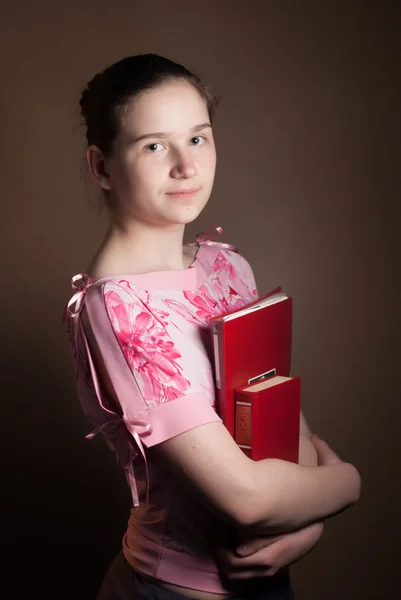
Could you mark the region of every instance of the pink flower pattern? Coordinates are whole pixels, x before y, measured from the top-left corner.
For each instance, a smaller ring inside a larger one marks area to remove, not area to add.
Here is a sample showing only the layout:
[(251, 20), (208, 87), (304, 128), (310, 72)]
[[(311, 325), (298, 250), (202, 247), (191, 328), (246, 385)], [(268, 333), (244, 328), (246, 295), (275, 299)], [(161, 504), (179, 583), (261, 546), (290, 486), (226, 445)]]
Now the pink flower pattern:
[(175, 348), (164, 327), (149, 310), (134, 302), (130, 304), (123, 303), (115, 291), (105, 292), (105, 300), (111, 322), (125, 357), (131, 369), (135, 372), (137, 381), (141, 384), (141, 390), (149, 405), (153, 404), (156, 399), (155, 405), (172, 400), (184, 394), (191, 383), (180, 374), (182, 370), (177, 360), (182, 356)]

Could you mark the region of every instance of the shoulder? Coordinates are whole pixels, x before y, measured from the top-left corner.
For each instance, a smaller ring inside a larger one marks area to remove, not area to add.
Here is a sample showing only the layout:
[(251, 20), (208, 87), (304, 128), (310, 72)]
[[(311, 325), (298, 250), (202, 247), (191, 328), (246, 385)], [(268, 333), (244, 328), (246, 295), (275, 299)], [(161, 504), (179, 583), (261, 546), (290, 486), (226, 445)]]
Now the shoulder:
[(208, 281), (210, 285), (215, 285), (222, 286), (221, 289), (228, 289), (227, 286), (240, 291), (240, 295), (249, 300), (255, 300), (258, 296), (258, 291), (253, 271), (249, 262), (239, 250), (239, 248), (230, 244), (226, 244), (222, 242), (213, 241), (200, 244), (201, 252), (198, 256), (197, 261), (198, 266), (201, 266), (204, 277), (200, 276), (200, 282)]
[(217, 270), (225, 264), (228, 266), (230, 265), (240, 272), (246, 273), (253, 270), (252, 269), (249, 262), (242, 253), (238, 247), (231, 244), (217, 241), (211, 241), (202, 243), (202, 254), (209, 256), (211, 261), (215, 263), (215, 270)]
[(236, 248), (235, 250), (222, 248), (220, 256), (224, 258), (222, 259), (216, 258), (216, 261), (214, 270), (219, 272), (220, 268), (225, 270), (230, 281), (234, 283), (234, 288), (239, 286), (242, 290), (246, 290), (245, 295), (250, 295), (251, 300), (257, 299), (259, 294), (252, 267), (251, 266), (247, 258)]
[[(196, 236), (196, 243), (187, 244), (195, 250), (195, 259), (201, 254), (202, 256), (209, 257), (214, 260), (218, 255), (221, 252), (228, 256), (238, 254), (239, 251), (237, 247), (232, 244), (218, 240), (218, 239), (223, 233), (223, 229), (220, 227), (211, 227)], [(199, 250), (203, 250), (200, 253)]]
[(89, 313), (95, 316), (102, 314), (103, 318), (107, 320), (115, 331), (120, 331), (130, 328), (130, 324), (137, 319), (138, 314), (149, 313), (147, 293), (145, 289), (135, 289), (125, 278), (117, 279), (113, 279), (96, 280), (88, 289), (86, 296), (86, 307)]
[(219, 226), (208, 227), (204, 232), (200, 233), (196, 236), (196, 244), (189, 244), (193, 247), (202, 247), (202, 254), (209, 257), (209, 263), (215, 261), (220, 253), (241, 272), (250, 273), (252, 274), (252, 269), (247, 259), (242, 254), (237, 246), (226, 242), (220, 241), (218, 238), (222, 236), (223, 232), (223, 228)]
[(237, 279), (241, 278), (247, 285), (254, 295), (257, 295), (256, 285), (253, 270), (247, 258), (238, 250), (235, 252), (228, 250), (223, 250), (223, 252), (230, 264), (232, 273)]
[(144, 311), (144, 303), (139, 293), (134, 292), (127, 281), (106, 279), (93, 281), (86, 273), (79, 273), (72, 278), (73, 294), (65, 306), (63, 320), (68, 329), (78, 330), (80, 320), (86, 331), (90, 331), (95, 326), (100, 331), (106, 332), (109, 328), (118, 329), (126, 327), (130, 320), (130, 313), (136, 312), (134, 306), (140, 311)]

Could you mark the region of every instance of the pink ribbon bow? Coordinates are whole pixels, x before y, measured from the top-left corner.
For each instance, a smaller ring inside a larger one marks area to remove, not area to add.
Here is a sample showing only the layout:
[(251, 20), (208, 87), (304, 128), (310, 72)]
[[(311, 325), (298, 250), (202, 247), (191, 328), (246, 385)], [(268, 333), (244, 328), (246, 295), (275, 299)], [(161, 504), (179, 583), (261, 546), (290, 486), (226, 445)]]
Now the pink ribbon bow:
[(81, 273), (72, 277), (72, 288), (76, 291), (68, 302), (65, 311), (69, 316), (74, 317), (80, 313), (81, 311), (84, 297), (88, 288), (92, 282), (91, 278), (85, 273)]

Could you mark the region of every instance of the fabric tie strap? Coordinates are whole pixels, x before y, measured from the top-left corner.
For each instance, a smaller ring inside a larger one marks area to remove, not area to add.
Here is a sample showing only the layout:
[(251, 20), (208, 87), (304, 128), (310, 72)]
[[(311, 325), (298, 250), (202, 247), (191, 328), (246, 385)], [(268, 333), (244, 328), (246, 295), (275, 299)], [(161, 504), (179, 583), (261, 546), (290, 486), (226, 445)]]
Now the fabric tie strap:
[[(197, 234), (196, 239), (197, 244), (203, 244), (211, 246), (217, 246), (237, 252), (240, 250), (236, 246), (226, 243), (215, 241), (214, 240), (222, 235), (223, 231), (222, 227), (218, 226), (216, 227), (210, 227), (205, 230), (205, 232)], [(217, 232), (217, 234), (215, 233), (212, 232)]]
[[(84, 344), (91, 374), (93, 385), (99, 403), (104, 412), (109, 414), (111, 419), (100, 426), (84, 437), (90, 440), (100, 431), (107, 428), (112, 431), (113, 425), (119, 427), (124, 426), (134, 439), (144, 461), (146, 473), (146, 508), (149, 504), (149, 476), (146, 455), (141, 438), (152, 433), (152, 427), (143, 420), (119, 415), (105, 406), (102, 397), (101, 386), (97, 374), (84, 327), (82, 321), (81, 314), (86, 293), (92, 282), (91, 278), (85, 273), (79, 273), (72, 278), (72, 288), (76, 291), (66, 305), (63, 317), (65, 324), (70, 317), (72, 323), (75, 352), (78, 352), (79, 333)], [(131, 490), (134, 506), (139, 506), (139, 499), (132, 461), (137, 454), (130, 444), (128, 455), (123, 464)], [(77, 355), (76, 362), (75, 384), (77, 385), (80, 366), (79, 358)], [(123, 455), (128, 453), (116, 450), (121, 461)]]
[(76, 290), (76, 291), (68, 302), (65, 310), (64, 317), (65, 319), (68, 315), (73, 317), (80, 314), (84, 297), (89, 286), (91, 285), (92, 281), (88, 275), (84, 273), (80, 273), (72, 277), (71, 286), (72, 284), (72, 289)]
[[(148, 509), (149, 503), (149, 476), (146, 456), (141, 439), (144, 436), (149, 435), (153, 432), (151, 425), (138, 418), (131, 418), (123, 416), (123, 417), (109, 421), (100, 426), (84, 437), (90, 440), (100, 431), (105, 428), (117, 424), (119, 427), (123, 422), (133, 437), (143, 457), (146, 471), (146, 506)], [(139, 505), (139, 499), (132, 461), (132, 458), (125, 467), (129, 484), (131, 489), (134, 507)]]

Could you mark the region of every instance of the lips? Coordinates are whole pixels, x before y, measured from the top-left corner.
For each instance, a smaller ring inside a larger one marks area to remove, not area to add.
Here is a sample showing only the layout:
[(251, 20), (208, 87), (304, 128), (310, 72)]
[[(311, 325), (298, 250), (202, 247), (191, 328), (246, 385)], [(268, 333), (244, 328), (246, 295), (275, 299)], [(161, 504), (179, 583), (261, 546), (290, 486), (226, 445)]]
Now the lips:
[(199, 188), (186, 188), (188, 189), (176, 190), (169, 192), (167, 192), (168, 195), (187, 194), (191, 194), (196, 192), (199, 191)]
[(187, 188), (185, 189), (168, 192), (166, 194), (172, 198), (179, 199), (189, 199), (193, 197), (198, 193), (201, 188)]

